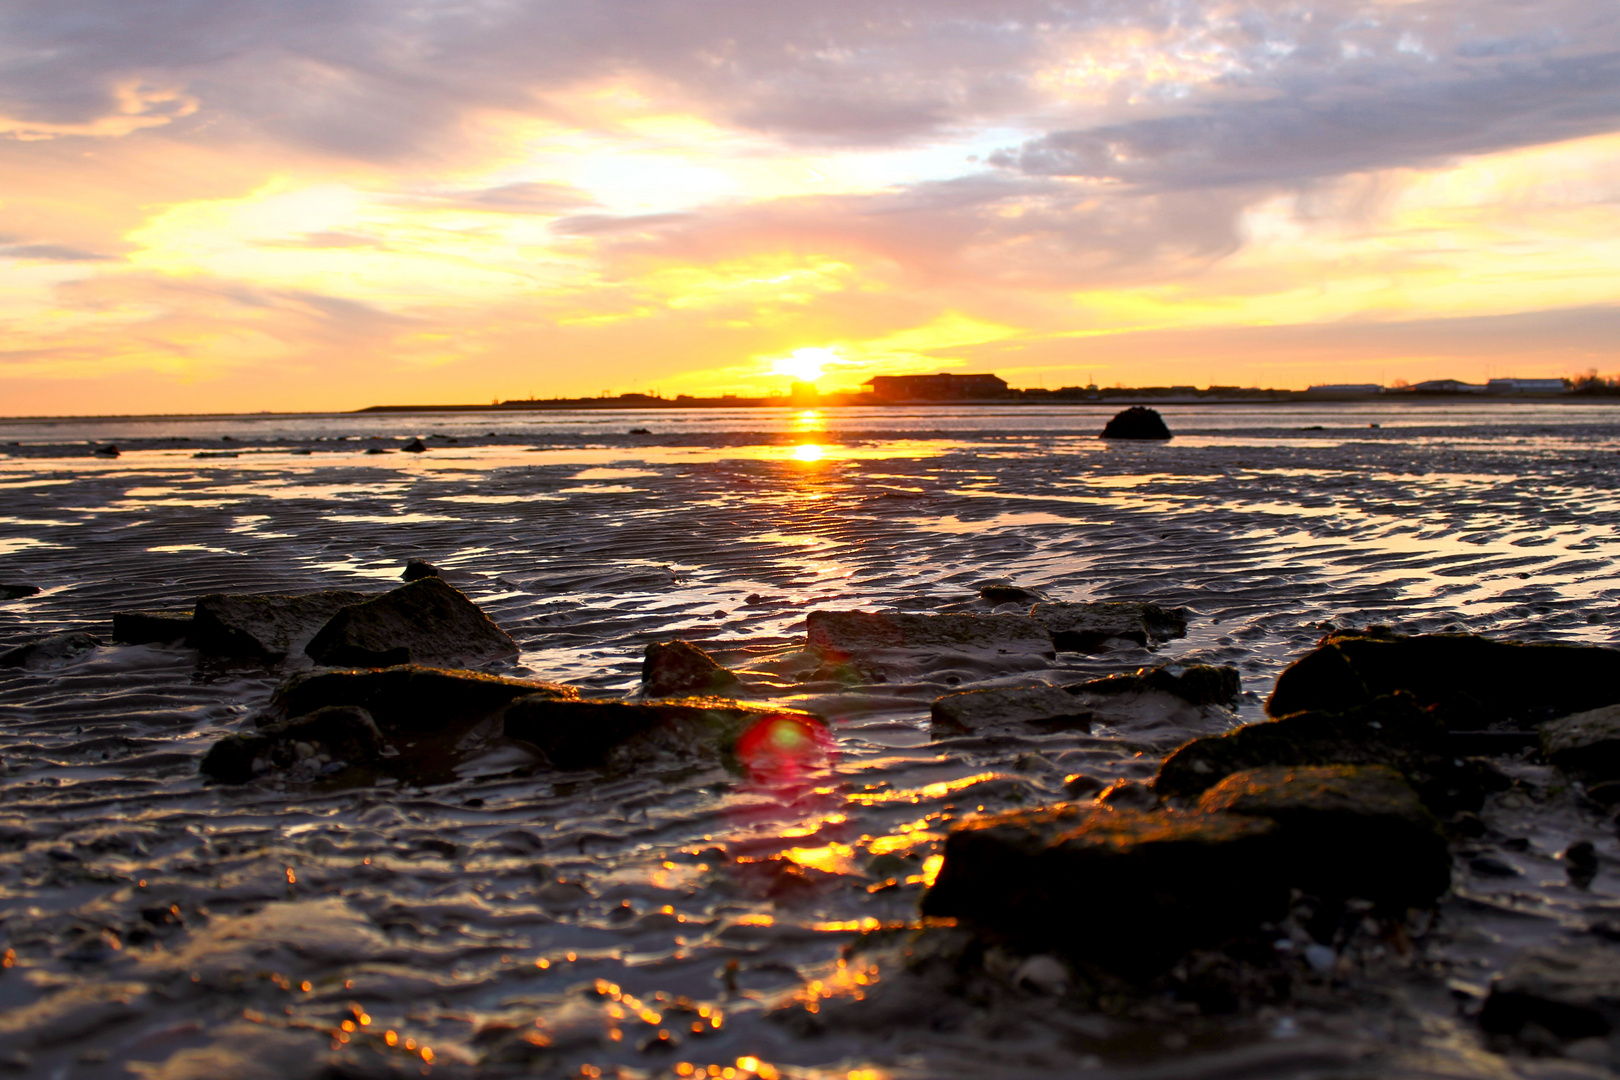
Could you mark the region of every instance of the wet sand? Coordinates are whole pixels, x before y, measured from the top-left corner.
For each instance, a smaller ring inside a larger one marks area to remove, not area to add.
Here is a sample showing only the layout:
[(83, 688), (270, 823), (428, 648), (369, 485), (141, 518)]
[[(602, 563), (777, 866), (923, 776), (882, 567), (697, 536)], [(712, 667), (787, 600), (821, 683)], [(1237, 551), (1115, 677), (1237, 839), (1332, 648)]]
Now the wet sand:
[[(1530, 640), (1619, 642), (1620, 415), (1599, 407), (1404, 410), (1318, 407), (1164, 411), (1179, 438), (1167, 445), (1104, 444), (1092, 438), (1106, 411), (930, 409), (691, 418), (629, 413), (517, 423), (503, 417), (176, 421), (162, 427), (1, 425), (0, 492), (0, 582), (32, 582), (42, 593), (0, 604), (0, 648), (65, 628), (109, 635), (114, 610), (189, 605), (200, 593), (390, 588), (408, 557), (429, 558), (520, 643), (522, 656), (497, 670), (574, 684), (593, 696), (632, 692), (646, 644), (682, 636), (741, 673), (749, 694), (828, 715), (838, 736), (832, 757), (803, 776), (751, 777), (702, 760), (621, 775), (550, 772), (520, 745), (493, 736), (423, 782), (340, 790), (307, 784), (205, 785), (197, 761), (295, 669), (204, 661), (183, 646), (106, 646), (51, 667), (0, 671), (0, 998), (0, 1055), (29, 1075), (79, 1077), (580, 1075), (581, 1066), (668, 1076), (682, 1062), (802, 1076), (1235, 1075), (1579, 1076), (1584, 1065), (1491, 1054), (1463, 1012), (1519, 947), (1580, 936), (1620, 908), (1616, 838), (1531, 764), (1513, 766), (1548, 797), (1496, 796), (1486, 822), (1529, 843), (1504, 855), (1519, 875), (1483, 878), (1459, 860), (1454, 891), (1418, 952), (1362, 980), (1370, 990), (1230, 1020), (1189, 1043), (1183, 1025), (1114, 1031), (1016, 994), (939, 1031), (916, 1006), (900, 1012), (875, 988), (900, 977), (842, 953), (862, 928), (910, 922), (946, 829), (967, 814), (1061, 799), (1064, 777), (1147, 778), (1165, 752), (1205, 729), (1151, 722), (1084, 733), (932, 738), (928, 704), (953, 689), (1077, 680), (1180, 658), (1237, 665), (1246, 693), (1229, 723), (1254, 720), (1276, 674), (1330, 628), (1387, 624), (1412, 633), (1456, 628)], [(805, 614), (815, 608), (988, 613), (976, 585), (1004, 578), (1062, 599), (1147, 599), (1192, 610), (1188, 636), (1158, 648), (987, 661), (918, 662), (877, 684), (817, 680), (802, 653)], [(1582, 837), (1596, 843), (1602, 869), (1588, 891), (1572, 887), (1556, 854)], [(513, 1064), (510, 1032), (533, 1030), (549, 1045)], [(121, 457), (93, 458), (86, 440), (118, 442)], [(839, 1022), (802, 1024), (809, 1002)], [(432, 449), (397, 452), (415, 434)], [(663, 1029), (676, 1045), (641, 1046)]]

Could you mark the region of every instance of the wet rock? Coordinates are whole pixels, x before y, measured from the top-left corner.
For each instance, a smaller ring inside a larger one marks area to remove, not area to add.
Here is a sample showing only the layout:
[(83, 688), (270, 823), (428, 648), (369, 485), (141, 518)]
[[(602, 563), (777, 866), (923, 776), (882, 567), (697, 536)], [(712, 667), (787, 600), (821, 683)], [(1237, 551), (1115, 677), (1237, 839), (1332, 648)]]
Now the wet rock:
[(17, 599), (38, 594), (42, 591), (40, 587), (35, 585), (18, 583), (0, 583), (0, 602)]
[(387, 666), (410, 664), (449, 667), (475, 666), (518, 653), (517, 644), (464, 595), (437, 577), (424, 577), (373, 599), (341, 609), (320, 630), (303, 650), (318, 663), (335, 666)]
[(426, 560), (415, 558), (407, 559), (406, 566), (401, 576), (407, 582), (413, 582), (426, 577), (442, 577), (440, 568)]
[(1092, 652), (1104, 651), (1111, 640), (1123, 640), (1146, 646), (1186, 635), (1187, 614), (1184, 608), (1165, 609), (1152, 602), (1053, 602), (1036, 604), (1029, 615), (1050, 633), (1054, 646), (1061, 651)]
[(296, 675), (276, 691), (265, 719), (267, 723), (307, 714), (328, 706), (358, 706), (368, 711), (386, 737), (463, 729), (468, 725), (491, 716), (518, 698), (539, 695), (562, 699), (578, 697), (575, 688), (531, 680), (500, 677), (481, 672), (403, 665), (389, 668), (309, 672)]
[(1448, 731), (1432, 711), (1419, 708), (1409, 694), (1395, 694), (1340, 713), (1305, 712), (1241, 727), (1224, 735), (1201, 738), (1180, 747), (1163, 762), (1153, 784), (1162, 797), (1175, 799), (1196, 797), (1232, 773), (1275, 766), (1386, 765), (1398, 770), (1409, 781), (1429, 808), (1442, 816), (1478, 809), (1486, 793), (1506, 787), (1506, 779), (1480, 759), (1458, 758), (1450, 747)]
[(1486, 854), (1476, 856), (1469, 861), (1469, 867), (1476, 874), (1487, 877), (1504, 878), (1510, 878), (1522, 876), (1522, 872), (1510, 862), (1495, 855)]
[(164, 643), (188, 638), (193, 630), (193, 609), (152, 609), (114, 613), (112, 617), (113, 630), (112, 636), (114, 643), (129, 644)]
[(1158, 806), (1160, 800), (1150, 785), (1139, 781), (1121, 780), (1107, 786), (1096, 795), (1096, 801), (1116, 809), (1149, 810)]
[(978, 596), (989, 603), (998, 605), (1006, 603), (1033, 604), (1049, 599), (1043, 592), (1019, 587), (1004, 581), (992, 581), (983, 583), (978, 586)]
[(1069, 693), (1108, 696), (1160, 692), (1169, 694), (1195, 706), (1212, 705), (1236, 707), (1241, 687), (1240, 675), (1236, 667), (1196, 664), (1167, 664), (1139, 670), (1135, 673), (1110, 676), (1067, 687)]
[(0, 653), (0, 668), (25, 668), (31, 670), (43, 670), (55, 667), (79, 657), (101, 645), (101, 640), (93, 635), (83, 632), (74, 631), (51, 634)]
[(559, 769), (597, 768), (648, 758), (663, 753), (683, 754), (708, 749), (744, 757), (756, 741), (761, 759), (777, 751), (786, 759), (802, 751), (810, 759), (824, 750), (825, 723), (810, 712), (724, 698), (698, 697), (645, 702), (598, 700), (564, 700), (538, 695), (514, 700), (505, 711), (504, 734), (536, 746)]
[(817, 610), (807, 614), (808, 646), (822, 651), (850, 655), (875, 650), (898, 650), (1053, 655), (1052, 638), (1042, 625), (1031, 618), (1013, 615), (886, 613)]
[(369, 455), (381, 455), (395, 452), (393, 450), (376, 447), (371, 447), (364, 452)]
[(200, 772), (216, 780), (233, 784), (247, 783), (259, 772), (269, 768), (285, 768), (318, 754), (345, 765), (377, 760), (387, 743), (369, 711), (353, 706), (327, 706), (290, 720), (265, 725), (254, 731), (228, 735), (215, 743), (201, 761)]
[(931, 709), (931, 724), (935, 733), (966, 733), (1008, 724), (1025, 724), (1057, 730), (1077, 729), (1090, 730), (1091, 711), (1074, 695), (1059, 687), (1040, 685), (1028, 687), (986, 689), (949, 694), (935, 699)]
[(97, 447), (93, 452), (95, 456), (107, 458), (116, 458), (120, 456), (121, 452), (119, 448), (114, 444), (108, 444)]
[(701, 648), (683, 640), (674, 640), (668, 642), (649, 644), (646, 648), (641, 675), (641, 692), (644, 696), (657, 698), (696, 695), (725, 695), (737, 692), (741, 684), (734, 674), (715, 661)]
[(400, 449), (408, 453), (420, 453), (425, 452), (428, 448), (419, 438), (415, 438)]
[(1620, 779), (1620, 705), (1613, 705), (1567, 716), (1541, 725), (1542, 756), (1551, 764), (1570, 774), (1593, 783)]
[(653, 433), (650, 429), (642, 427), (629, 429), (628, 434), (633, 435), (649, 435)]
[(338, 611), (368, 599), (365, 593), (331, 590), (301, 595), (257, 594), (212, 594), (201, 597), (196, 604), (187, 643), (209, 655), (252, 657), (274, 662), (303, 647)]
[(1519, 954), (1494, 983), (1478, 1018), (1482, 1028), (1493, 1035), (1523, 1037), (1532, 1024), (1564, 1041), (1610, 1036), (1620, 1029), (1620, 949), (1590, 943), (1577, 949), (1552, 947), (1531, 948)]
[(1436, 706), (1442, 720), (1453, 730), (1474, 731), (1498, 726), (1527, 731), (1548, 720), (1620, 702), (1620, 650), (1580, 645), (1505, 642), (1468, 634), (1401, 635), (1369, 632), (1336, 632), (1282, 673), (1266, 706), (1267, 714), (1278, 717), (1305, 710), (1343, 710), (1401, 690), (1411, 694), (1421, 706)]
[(1402, 775), (1387, 766), (1339, 765), (1315, 767), (1258, 769), (1231, 774), (1200, 797), (1199, 810), (1265, 817), (1279, 824), (1295, 887), (1320, 897), (1353, 897), (1372, 901), (1392, 911), (1428, 906), (1449, 888), (1451, 861), (1443, 828)]
[(1600, 870), (1600, 865), (1595, 846), (1592, 842), (1583, 840), (1570, 844), (1562, 854), (1567, 876), (1576, 887), (1582, 889), (1588, 889)]
[(1158, 412), (1150, 407), (1132, 406), (1118, 413), (1108, 421), (1099, 437), (1111, 439), (1168, 440), (1173, 436)]

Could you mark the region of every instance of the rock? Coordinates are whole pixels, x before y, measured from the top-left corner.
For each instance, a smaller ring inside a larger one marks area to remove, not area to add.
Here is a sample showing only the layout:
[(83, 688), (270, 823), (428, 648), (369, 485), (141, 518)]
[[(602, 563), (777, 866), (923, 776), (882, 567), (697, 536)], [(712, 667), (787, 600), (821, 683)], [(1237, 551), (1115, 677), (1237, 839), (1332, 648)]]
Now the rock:
[(1109, 640), (1122, 639), (1144, 646), (1186, 635), (1187, 614), (1184, 608), (1165, 609), (1153, 603), (1135, 602), (1049, 602), (1035, 605), (1029, 615), (1050, 633), (1054, 646), (1061, 651), (1098, 652), (1106, 650)]
[(39, 586), (17, 583), (2, 583), (0, 587), (0, 602), (17, 599), (38, 594), (42, 591)]
[(517, 644), (461, 593), (437, 577), (424, 577), (379, 596), (340, 610), (320, 630), (303, 650), (318, 663), (333, 666), (389, 666), (408, 664), (449, 667), (476, 666), (518, 653)]
[(1540, 947), (1522, 951), (1495, 981), (1478, 1018), (1485, 1032), (1503, 1036), (1519, 1036), (1532, 1024), (1564, 1041), (1613, 1035), (1620, 1027), (1620, 950), (1597, 944), (1589, 944), (1576, 948)]
[(1398, 693), (1341, 713), (1305, 712), (1241, 727), (1223, 735), (1197, 739), (1179, 748), (1163, 762), (1153, 784), (1163, 798), (1194, 798), (1234, 772), (1278, 766), (1387, 765), (1404, 775), (1430, 809), (1444, 817), (1461, 810), (1476, 811), (1487, 792), (1505, 787), (1504, 778), (1478, 759), (1457, 758), (1448, 743), (1449, 732), (1432, 711), (1421, 709), (1409, 695)]
[(628, 434), (633, 435), (649, 435), (653, 433), (650, 429), (643, 427), (629, 429)]
[(120, 456), (121, 452), (119, 448), (114, 444), (106, 444), (108, 445), (99, 446), (92, 452), (95, 456), (107, 458), (116, 458)]
[(407, 582), (412, 582), (427, 577), (442, 577), (441, 569), (427, 560), (412, 558), (407, 561), (406, 566), (401, 576)]
[[(286, 768), (316, 754), (324, 754), (335, 762), (351, 765), (377, 760), (387, 743), (370, 713), (362, 708), (351, 706), (327, 706), (293, 719), (267, 725), (254, 731), (229, 735), (215, 743), (204, 757), (199, 769), (203, 774), (225, 783), (237, 784), (249, 782), (257, 773), (271, 767)], [(309, 754), (300, 753), (299, 743), (309, 747)]]
[(1118, 413), (1108, 421), (1099, 437), (1109, 439), (1160, 440), (1172, 439), (1172, 434), (1158, 412), (1150, 407), (1132, 406)]
[(1551, 764), (1572, 775), (1593, 783), (1620, 779), (1620, 704), (1604, 707), (1563, 717), (1541, 725), (1542, 756)]
[(1160, 970), (1193, 947), (1213, 945), (1287, 914), (1290, 896), (1286, 865), (1280, 858), (1279, 826), (1256, 816), (1061, 805), (1040, 810), (1011, 812), (975, 818), (948, 835), (939, 876), (920, 902), (923, 915), (953, 917), (1029, 953), (1058, 952), (1118, 970)]
[(393, 450), (376, 447), (371, 447), (364, 452), (369, 455), (381, 455), (395, 452)]
[(734, 674), (713, 660), (703, 649), (683, 640), (649, 644), (646, 648), (641, 677), (641, 692), (644, 696), (657, 698), (696, 695), (725, 695), (736, 692), (742, 686)]
[(978, 595), (986, 602), (997, 605), (1006, 603), (1033, 604), (1049, 599), (1041, 591), (1022, 588), (1003, 581), (981, 583), (978, 587)]
[(459, 730), (493, 715), (517, 698), (537, 695), (573, 699), (578, 693), (574, 688), (530, 680), (500, 677), (481, 672), (403, 665), (389, 668), (308, 672), (295, 675), (276, 691), (266, 717), (269, 722), (304, 715), (327, 706), (357, 706), (366, 710), (386, 737)]
[(113, 630), (112, 636), (114, 643), (125, 644), (163, 643), (187, 638), (193, 631), (193, 609), (151, 609), (147, 610), (114, 613), (112, 617)]
[(809, 647), (824, 651), (849, 655), (884, 649), (912, 651), (1010, 653), (1053, 655), (1052, 639), (1043, 626), (1030, 618), (1013, 615), (882, 613), (819, 610), (808, 613), (806, 624)]
[(332, 590), (300, 595), (254, 594), (208, 594), (197, 600), (187, 643), (210, 655), (253, 657), (275, 662), (305, 645), (338, 611), (367, 599), (366, 594), (351, 591)]
[(413, 453), (420, 453), (425, 452), (428, 448), (419, 438), (415, 438), (410, 442), (400, 449), (404, 452)]
[(1136, 673), (1108, 676), (1065, 688), (1071, 693), (1109, 696), (1157, 691), (1169, 694), (1195, 706), (1212, 705), (1234, 707), (1237, 703), (1241, 687), (1239, 671), (1234, 667), (1197, 664), (1172, 664), (1141, 668)]
[(51, 634), (0, 653), (0, 668), (26, 668), (30, 670), (42, 670), (52, 668), (77, 658), (101, 645), (100, 639), (88, 633), (73, 631)]
[(1567, 876), (1576, 887), (1582, 889), (1589, 888), (1601, 868), (1595, 845), (1590, 841), (1583, 840), (1570, 844), (1562, 854)]
[[(782, 752), (790, 757), (799, 747), (809, 752), (821, 753), (826, 741), (824, 720), (812, 713), (765, 704), (710, 697), (679, 698), (648, 702), (597, 700), (563, 700), (537, 695), (514, 700), (505, 710), (504, 731), (507, 736), (537, 746), (556, 768), (571, 770), (629, 763), (669, 752), (683, 754), (708, 748), (723, 754), (738, 751), (753, 731), (765, 733), (782, 743)], [(771, 746), (757, 747), (760, 757), (770, 754)]]
[(1159, 806), (1159, 800), (1151, 786), (1139, 781), (1121, 780), (1107, 786), (1096, 795), (1096, 801), (1116, 809), (1149, 810)]
[(1280, 825), (1295, 886), (1315, 896), (1366, 899), (1398, 914), (1409, 907), (1429, 907), (1450, 885), (1451, 860), (1442, 826), (1399, 772), (1384, 765), (1336, 765), (1312, 767), (1255, 769), (1231, 774), (1203, 794), (1198, 803), (1199, 810), (1266, 817)]
[(1040, 685), (1027, 687), (986, 689), (948, 694), (935, 699), (931, 709), (931, 724), (935, 733), (966, 733), (1010, 723), (1060, 730), (1074, 729), (1090, 730), (1091, 712), (1074, 695), (1059, 687)]
[(1591, 646), (1497, 641), (1470, 634), (1398, 635), (1382, 632), (1339, 632), (1328, 635), (1317, 648), (1282, 672), (1266, 706), (1267, 714), (1278, 717), (1305, 710), (1343, 710), (1401, 690), (1411, 694), (1421, 706), (1438, 706), (1440, 718), (1453, 730), (1466, 731), (1501, 726), (1527, 731), (1550, 719), (1620, 703), (1620, 650)]

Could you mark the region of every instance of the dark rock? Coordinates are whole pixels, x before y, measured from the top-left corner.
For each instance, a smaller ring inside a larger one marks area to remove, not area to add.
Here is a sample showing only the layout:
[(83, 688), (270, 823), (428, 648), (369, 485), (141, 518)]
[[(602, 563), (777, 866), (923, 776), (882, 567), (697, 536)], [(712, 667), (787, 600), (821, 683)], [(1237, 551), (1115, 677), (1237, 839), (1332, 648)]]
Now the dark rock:
[(1127, 601), (1123, 602), (1052, 602), (1036, 604), (1029, 615), (1050, 633), (1054, 646), (1061, 651), (1100, 652), (1106, 649), (1110, 640), (1126, 640), (1145, 646), (1186, 635), (1187, 614), (1184, 608), (1167, 609), (1152, 603)]
[[(597, 768), (612, 764), (623, 764), (668, 752), (685, 753), (707, 749), (744, 756), (740, 748), (751, 732), (779, 732), (787, 743), (807, 740), (806, 751), (818, 750), (825, 740), (825, 724), (819, 716), (803, 711), (729, 699), (695, 697), (646, 702), (595, 700), (563, 700), (537, 695), (514, 700), (505, 711), (504, 734), (537, 746), (554, 766), (563, 769)], [(790, 753), (796, 748), (788, 745), (783, 752)]]
[(88, 633), (72, 631), (51, 634), (0, 653), (0, 668), (26, 668), (32, 670), (48, 669), (70, 661), (103, 644), (100, 639)]
[(106, 444), (108, 445), (98, 446), (93, 452), (94, 456), (109, 458), (116, 458), (120, 456), (121, 452), (119, 448), (114, 444)]
[(1059, 687), (1040, 685), (1028, 687), (986, 689), (948, 694), (935, 699), (931, 709), (931, 725), (936, 733), (969, 733), (988, 727), (1012, 723), (1028, 724), (1044, 728), (1090, 730), (1091, 710), (1072, 694)]
[(578, 697), (575, 688), (535, 681), (500, 677), (480, 672), (405, 665), (389, 668), (308, 672), (294, 676), (275, 692), (268, 715), (271, 720), (300, 716), (330, 705), (358, 706), (369, 712), (382, 732), (390, 737), (458, 730), (492, 715), (517, 698), (539, 695), (561, 698)]
[(649, 644), (646, 648), (641, 677), (641, 694), (650, 697), (676, 697), (692, 695), (727, 695), (737, 691), (741, 684), (734, 674), (713, 660), (703, 649), (683, 640)]
[(1224, 735), (1198, 739), (1184, 745), (1164, 761), (1153, 784), (1161, 796), (1174, 799), (1195, 797), (1234, 772), (1277, 766), (1388, 765), (1403, 774), (1431, 810), (1445, 817), (1462, 810), (1477, 811), (1487, 792), (1506, 788), (1505, 778), (1480, 759), (1457, 758), (1448, 743), (1448, 731), (1432, 711), (1419, 708), (1409, 694), (1395, 694), (1340, 713), (1306, 712), (1241, 727)]
[(140, 611), (118, 612), (112, 616), (113, 631), (112, 638), (115, 643), (128, 644), (163, 643), (187, 638), (193, 631), (193, 609), (153, 609)]
[(35, 595), (42, 591), (39, 586), (17, 583), (0, 584), (0, 602)]
[(1132, 406), (1118, 413), (1108, 421), (1099, 437), (1111, 439), (1167, 440), (1172, 438), (1172, 434), (1158, 412), (1150, 407)]
[(440, 568), (424, 559), (412, 558), (407, 561), (406, 566), (401, 576), (406, 582), (412, 582), (427, 577), (442, 577)]
[(428, 448), (418, 437), (400, 449), (404, 452), (413, 453), (420, 453), (425, 452)]
[(332, 590), (301, 595), (245, 594), (240, 595), (210, 594), (197, 600), (187, 643), (209, 655), (254, 657), (276, 662), (303, 646), (340, 610), (368, 599), (365, 593)]
[(324, 754), (333, 761), (351, 765), (377, 760), (387, 743), (369, 712), (355, 706), (327, 706), (292, 719), (263, 726), (254, 731), (229, 735), (215, 743), (204, 757), (200, 767), (202, 773), (224, 783), (240, 784), (250, 781), (257, 772), (270, 767), (287, 767), (300, 761), (299, 744), (305, 744), (313, 754)]
[(1398, 913), (1409, 907), (1427, 907), (1449, 887), (1451, 860), (1442, 826), (1399, 772), (1385, 766), (1336, 765), (1316, 767), (1260, 769), (1231, 774), (1199, 799), (1200, 810), (1266, 817), (1280, 825), (1295, 886), (1315, 896), (1367, 899)]
[(1151, 786), (1140, 781), (1121, 780), (1107, 786), (1096, 795), (1096, 801), (1116, 809), (1141, 810), (1149, 810), (1158, 806), (1159, 800)]
[(1497, 856), (1487, 854), (1476, 856), (1469, 861), (1470, 870), (1485, 877), (1508, 878), (1522, 876), (1522, 872), (1511, 863)]
[(1600, 863), (1593, 842), (1583, 840), (1570, 844), (1563, 853), (1566, 873), (1572, 884), (1581, 889), (1588, 889), (1600, 870)]
[(1442, 720), (1455, 730), (1480, 730), (1501, 726), (1527, 731), (1550, 719), (1620, 703), (1620, 650), (1591, 646), (1497, 641), (1470, 634), (1399, 635), (1372, 631), (1334, 633), (1280, 675), (1265, 709), (1274, 717), (1311, 709), (1343, 710), (1399, 690), (1411, 693), (1421, 706), (1437, 706)]
[(1032, 604), (1047, 600), (1047, 595), (1037, 590), (1026, 589), (1003, 582), (988, 582), (978, 586), (978, 596), (987, 602), (997, 605), (1007, 603)]
[(1494, 983), (1478, 1019), (1484, 1030), (1495, 1035), (1516, 1036), (1533, 1024), (1565, 1041), (1607, 1036), (1620, 1029), (1620, 950), (1591, 943), (1577, 948), (1532, 947), (1518, 955)]
[(1043, 626), (1032, 619), (1014, 615), (883, 613), (819, 610), (808, 613), (806, 624), (809, 647), (846, 656), (874, 650), (904, 650), (938, 652), (973, 652), (1053, 655), (1052, 639)]
[(1194, 705), (1236, 706), (1241, 688), (1240, 675), (1235, 667), (1197, 664), (1167, 664), (1139, 670), (1135, 673), (1109, 676), (1064, 688), (1071, 694), (1117, 695), (1157, 691), (1170, 694)]
[(424, 577), (360, 604), (351, 605), (336, 613), (306, 646), (304, 652), (318, 663), (334, 666), (391, 666), (403, 664), (455, 667), (479, 665), (518, 653), (517, 644), (464, 595), (437, 577)]
[(1589, 787), (1586, 792), (1587, 797), (1601, 806), (1610, 809), (1620, 805), (1620, 780), (1613, 780), (1595, 784)]
[(371, 447), (364, 452), (369, 455), (379, 455), (392, 453), (392, 450), (376, 447)]
[(1620, 779), (1620, 705), (1613, 705), (1567, 716), (1542, 725), (1540, 734), (1543, 756), (1551, 764), (1570, 774), (1593, 783)]
[(1101, 780), (1084, 773), (1069, 774), (1065, 779), (1064, 788), (1065, 795), (1071, 799), (1084, 799), (1093, 797), (1103, 790), (1108, 786)]
[(652, 434), (652, 430), (642, 427), (637, 428), (633, 428), (628, 431), (628, 434), (633, 435), (648, 435)]

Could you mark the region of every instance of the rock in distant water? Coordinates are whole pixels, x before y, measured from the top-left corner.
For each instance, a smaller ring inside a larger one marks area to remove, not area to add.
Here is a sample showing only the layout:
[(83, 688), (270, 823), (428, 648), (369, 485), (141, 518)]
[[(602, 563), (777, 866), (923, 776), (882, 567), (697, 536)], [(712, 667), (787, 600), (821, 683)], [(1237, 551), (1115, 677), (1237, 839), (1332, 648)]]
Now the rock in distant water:
[(1172, 439), (1172, 434), (1158, 412), (1150, 407), (1132, 406), (1116, 414), (1106, 425), (1101, 434), (1102, 439), (1167, 440)]
[(1400, 635), (1370, 631), (1330, 633), (1316, 649), (1290, 666), (1279, 677), (1265, 708), (1269, 715), (1280, 716), (1303, 710), (1342, 710), (1397, 691), (1409, 692), (1421, 706), (1436, 706), (1447, 725), (1455, 730), (1476, 730), (1503, 725), (1530, 732), (1547, 720), (1620, 702), (1620, 650), (1594, 646), (1496, 641), (1473, 634)]
[(93, 452), (94, 456), (109, 458), (116, 458), (120, 456), (121, 452), (117, 446), (113, 444), (106, 444), (108, 445), (98, 446)]
[(304, 649), (318, 663), (333, 666), (387, 666), (413, 664), (447, 667), (477, 666), (518, 653), (517, 644), (464, 595), (436, 576), (423, 578), (337, 612)]
[(61, 632), (12, 648), (0, 654), (0, 667), (39, 670), (54, 667), (78, 657), (102, 644), (99, 638), (84, 632)]
[(368, 711), (385, 735), (425, 734), (460, 729), (491, 716), (519, 697), (542, 695), (564, 700), (578, 697), (575, 688), (540, 681), (503, 677), (475, 671), (402, 665), (383, 668), (308, 672), (293, 676), (274, 693), (268, 715), (271, 721), (299, 716), (329, 706), (358, 706)]
[(1186, 635), (1187, 613), (1184, 608), (1164, 608), (1149, 602), (1124, 601), (1120, 602), (1053, 602), (1036, 604), (1029, 615), (1048, 631), (1056, 648), (1061, 651), (1094, 652), (1105, 651), (1110, 640), (1123, 640), (1146, 646)]
[(1053, 654), (1052, 639), (1043, 626), (1030, 618), (1012, 615), (881, 613), (818, 610), (809, 613), (806, 620), (808, 645), (813, 648), (854, 655), (873, 650), (960, 651), (975, 652)]
[(35, 585), (18, 583), (0, 584), (0, 601), (7, 601), (37, 594), (42, 591), (40, 587)]
[(188, 644), (210, 655), (253, 657), (276, 662), (305, 645), (333, 616), (346, 607), (365, 601), (368, 595), (359, 592), (333, 590), (300, 595), (250, 594), (234, 595), (212, 594), (201, 597), (196, 604)]
[(683, 640), (649, 644), (646, 648), (642, 671), (641, 693), (648, 697), (675, 697), (693, 695), (728, 695), (736, 692), (741, 684), (735, 675), (712, 659), (703, 649)]
[(400, 449), (404, 452), (413, 453), (420, 453), (425, 452), (428, 448), (418, 437)]
[(193, 610), (181, 609), (152, 609), (140, 611), (116, 612), (112, 617), (114, 642), (121, 644), (163, 643), (183, 639), (191, 634), (193, 627)]
[(1003, 581), (995, 581), (979, 584), (978, 589), (979, 597), (989, 603), (997, 605), (1007, 603), (1032, 604), (1049, 599), (1045, 594), (1037, 590), (1026, 589)]
[(1584, 945), (1580, 948), (1538, 947), (1519, 953), (1495, 982), (1478, 1019), (1485, 1032), (1503, 1036), (1520, 1036), (1530, 1024), (1564, 1042), (1593, 1037), (1606, 1037), (1620, 1031), (1620, 950), (1608, 946)]
[(315, 755), (324, 755), (328, 764), (358, 764), (378, 759), (387, 743), (370, 714), (365, 709), (351, 706), (328, 706), (293, 719), (267, 725), (250, 732), (229, 735), (214, 744), (201, 762), (200, 772), (224, 783), (238, 784), (249, 782), (263, 767), (287, 768)]
[(1563, 717), (1541, 726), (1542, 754), (1548, 762), (1571, 774), (1592, 782), (1620, 780), (1620, 705), (1613, 705)]
[(1027, 724), (1054, 730), (1090, 730), (1092, 712), (1074, 695), (1059, 687), (1047, 685), (1029, 687), (997, 688), (961, 692), (940, 696), (931, 707), (931, 724), (935, 733), (966, 733), (1008, 724)]
[(1108, 676), (1067, 688), (1070, 692), (1103, 695), (1119, 695), (1157, 691), (1169, 694), (1195, 706), (1210, 705), (1235, 706), (1241, 689), (1240, 675), (1236, 668), (1228, 666), (1175, 663), (1140, 669), (1136, 673)]
[(442, 573), (437, 566), (426, 560), (411, 557), (407, 562), (406, 566), (401, 576), (406, 582), (412, 582), (427, 577), (441, 577)]
[(1176, 722), (1197, 724), (1208, 719), (1229, 727), (1240, 686), (1237, 669), (1229, 667), (1171, 664), (1060, 687), (1045, 685), (965, 691), (936, 698), (930, 713), (934, 733), (973, 732), (1017, 726), (1056, 730), (1088, 730), (1096, 722), (1131, 728)]

